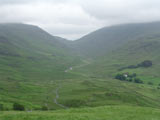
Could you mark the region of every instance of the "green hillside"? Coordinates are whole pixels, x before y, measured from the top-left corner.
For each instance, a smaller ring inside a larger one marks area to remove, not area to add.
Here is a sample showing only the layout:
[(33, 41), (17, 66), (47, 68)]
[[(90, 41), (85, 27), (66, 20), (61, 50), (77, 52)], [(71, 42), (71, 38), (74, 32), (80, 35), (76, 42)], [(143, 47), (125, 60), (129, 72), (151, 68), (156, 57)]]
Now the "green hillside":
[[(109, 77), (114, 78), (115, 74), (120, 73), (128, 73), (126, 72), (133, 73), (137, 73), (137, 75), (145, 81), (148, 82), (152, 82), (156, 85), (158, 85), (160, 82), (160, 74), (159, 76), (160, 69), (159, 64), (160, 66), (159, 60), (160, 62), (159, 50), (160, 52), (160, 38), (159, 34), (151, 34), (149, 35), (140, 37), (132, 41), (127, 42), (127, 43), (111, 52), (100, 58), (92, 64), (86, 66), (80, 70), (78, 71), (84, 72), (90, 74), (94, 76), (98, 76), (102, 78), (104, 78)], [(141, 68), (127, 69), (119, 70), (122, 68), (134, 65), (136, 65), (146, 60), (150, 60), (153, 64), (152, 67), (147, 68), (139, 67)], [(82, 70), (85, 69), (85, 71)]]
[[(9, 112), (2, 112), (0, 115), (0, 119), (9, 120), (35, 120), (44, 119), (48, 120), (55, 119), (71, 120), (73, 119), (82, 120), (80, 119), (87, 120), (115, 119), (122, 120), (142, 120), (159, 119), (160, 97), (160, 74), (159, 76), (160, 69), (159, 65), (160, 57), (160, 25), (159, 21), (154, 23), (132, 24), (121, 25), (103, 28), (88, 35), (76, 41), (72, 42), (62, 38), (53, 36), (44, 31), (40, 28), (36, 26), (21, 24), (0, 24), (0, 111), (3, 105), (3, 111), (9, 110)], [(27, 112), (12, 112), (14, 103), (18, 103), (24, 106)], [(125, 74), (131, 75), (136, 74), (136, 78), (134, 76), (130, 82), (129, 77), (124, 80), (117, 79), (116, 76)], [(144, 61), (149, 61), (153, 64), (148, 67), (141, 66)], [(139, 79), (143, 81), (143, 83), (136, 83), (135, 79)], [(51, 110), (49, 111), (42, 112), (42, 110)]]
[[(152, 23), (147, 23), (129, 24), (119, 25), (103, 28), (83, 37), (80, 39), (74, 42), (76, 48), (80, 54), (85, 55), (87, 55), (87, 57), (92, 58), (94, 62), (77, 70), (77, 72), (86, 73), (90, 76), (102, 78), (114, 78), (116, 74), (121, 73), (137, 73), (139, 77), (145, 81), (146, 81), (146, 83), (151, 81), (157, 85), (160, 83), (159, 78), (160, 78), (159, 73), (160, 72), (159, 65), (160, 58), (159, 54), (160, 50), (160, 23), (158, 22), (154, 22)], [(136, 65), (146, 60), (148, 60), (152, 61), (153, 65), (152, 67), (148, 68), (125, 69), (124, 69), (120, 71), (120, 69), (126, 67)]]
[[(102, 55), (98, 54), (98, 50), (94, 52), (94, 48), (86, 48), (91, 50), (95, 55), (96, 59), (91, 57), (93, 60), (88, 64), (79, 68), (75, 68), (72, 72), (73, 73), (77, 72), (78, 73), (84, 74), (92, 80), (95, 79), (98, 81), (98, 79), (102, 79), (106, 81), (108, 80), (111, 81), (106, 87), (107, 90), (108, 86), (112, 86), (109, 90), (113, 91), (110, 93), (114, 94), (114, 89), (118, 94), (117, 93), (116, 96), (120, 96), (123, 98), (123, 91), (126, 96), (124, 98), (126, 100), (131, 97), (128, 96), (136, 94), (132, 99), (129, 100), (129, 104), (130, 102), (132, 105), (135, 100), (133, 98), (137, 98), (142, 99), (135, 93), (138, 93), (137, 92), (141, 94), (140, 96), (145, 96), (146, 99), (144, 101), (146, 102), (147, 99), (151, 98), (150, 100), (155, 102), (160, 100), (158, 99), (160, 98), (154, 98), (149, 95), (146, 94), (150, 87), (154, 92), (159, 92), (160, 76), (159, 74), (160, 70), (159, 64), (160, 58), (159, 54), (160, 48), (160, 37), (157, 26), (160, 24), (158, 23), (147, 23), (145, 24), (133, 24), (117, 26), (114, 26), (115, 29), (122, 29), (127, 26), (127, 31), (131, 31), (133, 32), (129, 32), (129, 36), (133, 36), (131, 39), (116, 39), (122, 42), (121, 44), (117, 45), (115, 43), (115, 49), (113, 46), (107, 53), (107, 51)], [(116, 75), (119, 74), (125, 74), (123, 73), (131, 74), (129, 75), (136, 74), (137, 78), (143, 81), (143, 84), (138, 84), (134, 82), (134, 79), (132, 79), (132, 82), (125, 81), (115, 80)], [(145, 67), (129, 68), (129, 66), (135, 66), (145, 61), (147, 60), (151, 61), (153, 65), (149, 67)], [(107, 43), (111, 45), (106, 39), (105, 43), (102, 39), (97, 39), (96, 42), (101, 41), (105, 45), (107, 50)], [(121, 90), (120, 88), (124, 88), (118, 81), (123, 82), (121, 83), (126, 84), (125, 90)], [(92, 46), (94, 43), (94, 39), (92, 39), (88, 45)], [(127, 32), (125, 32), (119, 37), (121, 38), (121, 36), (128, 36)], [(133, 30), (133, 28), (138, 28), (137, 30), (139, 35), (135, 35), (136, 30)], [(130, 88), (133, 88), (133, 92), (132, 90), (131, 93), (127, 93), (126, 91), (129, 91)], [(115, 102), (116, 98), (113, 97), (112, 101), (114, 101), (113, 104), (118, 102)], [(150, 27), (153, 31), (149, 33), (145, 31), (150, 31)], [(135, 86), (140, 86), (143, 88), (135, 88)], [(108, 101), (108, 98), (104, 98), (102, 100)], [(116, 81), (114, 87), (112, 85), (114, 81)], [(100, 51), (104, 48), (99, 47), (99, 51)], [(139, 31), (139, 30), (143, 30), (143, 34)], [(160, 95), (156, 94), (158, 95), (153, 95), (157, 97)], [(83, 44), (84, 48), (86, 44)], [(120, 85), (120, 87), (117, 87), (117, 85)], [(121, 91), (119, 95), (118, 91)], [(118, 101), (121, 101), (121, 99), (118, 99)], [(140, 103), (141, 99), (140, 102), (138, 99), (138, 103)], [(109, 98), (112, 98), (112, 94), (111, 96)], [(88, 54), (88, 51), (85, 52)], [(96, 57), (97, 54), (99, 57)], [(107, 28), (112, 30), (111, 28)], [(77, 42), (81, 42), (83, 41), (79, 41)], [(141, 92), (138, 90), (142, 90)], [(121, 69), (124, 68), (126, 69)]]
[[(64, 74), (64, 70), (68, 68), (68, 67), (77, 63), (81, 61), (78, 58), (74, 57), (73, 54), (70, 49), (64, 44), (58, 40), (41, 29), (35, 26), (20, 24), (1, 24), (0, 27), (0, 50), (1, 64), (4, 68), (0, 71), (2, 72), (4, 71), (3, 69), (10, 70), (11, 73), (15, 71), (16, 72), (21, 72), (19, 76), (31, 76), (32, 73), (36, 78), (36, 72), (40, 72), (44, 74), (45, 78), (46, 78), (48, 73), (52, 71), (52, 74), (57, 75), (55, 78), (62, 76), (57, 74)], [(42, 75), (38, 73), (38, 76)], [(40, 77), (39, 76), (38, 81)]]
[[(61, 42), (57, 39), (36, 26), (21, 24), (0, 24), (0, 90), (0, 103), (5, 104), (6, 108), (9, 110), (14, 102), (19, 102), (25, 104), (30, 107), (38, 105), (42, 106), (45, 102), (48, 95), (48, 91), (54, 87), (56, 83), (54, 81), (56, 80), (74, 78), (76, 75), (69, 73), (65, 73), (65, 70), (74, 65), (81, 63), (81, 60), (77, 57), (74, 54), (65, 44)], [(53, 99), (50, 99), (50, 103), (53, 104)], [(50, 84), (53, 81), (54, 85)], [(49, 93), (53, 94), (54, 92)]]
[(96, 31), (93, 32), (73, 42), (75, 49), (81, 54), (89, 57), (96, 58), (112, 51), (113, 50), (117, 49), (119, 47), (123, 46), (126, 42), (135, 40), (136, 39), (139, 37), (143, 36), (147, 36), (151, 34), (159, 34), (160, 32), (160, 22), (155, 22), (151, 23), (147, 23), (129, 24), (117, 25), (109, 27), (105, 27)]

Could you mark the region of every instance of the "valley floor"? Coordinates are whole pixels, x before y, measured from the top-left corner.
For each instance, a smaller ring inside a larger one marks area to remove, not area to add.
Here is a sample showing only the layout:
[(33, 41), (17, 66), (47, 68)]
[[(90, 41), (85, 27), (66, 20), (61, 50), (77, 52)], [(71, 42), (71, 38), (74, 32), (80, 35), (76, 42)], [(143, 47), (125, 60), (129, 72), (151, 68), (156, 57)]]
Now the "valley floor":
[(160, 109), (156, 109), (144, 107), (122, 106), (107, 106), (103, 107), (87, 108), (74, 109), (62, 110), (51, 111), (45, 112), (40, 111), (32, 112), (1, 112), (0, 115), (0, 120), (160, 120)]

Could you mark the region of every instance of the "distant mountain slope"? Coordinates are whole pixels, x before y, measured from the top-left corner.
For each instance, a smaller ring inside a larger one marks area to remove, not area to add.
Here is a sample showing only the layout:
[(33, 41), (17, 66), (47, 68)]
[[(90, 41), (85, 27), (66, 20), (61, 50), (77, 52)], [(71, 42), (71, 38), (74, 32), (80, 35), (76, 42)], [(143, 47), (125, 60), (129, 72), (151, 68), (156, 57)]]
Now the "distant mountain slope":
[(147, 23), (131, 24), (117, 25), (109, 27), (106, 27), (98, 30), (83, 37), (78, 40), (74, 41), (74, 47), (80, 54), (92, 57), (96, 57), (104, 55), (107, 53), (120, 47), (129, 41), (135, 40), (139, 38), (139, 37), (146, 36), (157, 33), (160, 33), (160, 22), (154, 22), (152, 23)]
[(82, 63), (80, 58), (75, 55), (71, 49), (65, 45), (68, 41), (67, 42), (64, 38), (63, 41), (59, 40), (60, 38), (55, 37), (49, 34), (40, 28), (36, 26), (29, 25), (23, 24), (0, 24), (0, 104), (4, 105), (5, 109), (12, 109), (12, 103), (17, 102), (27, 106), (29, 108), (40, 109), (42, 105), (47, 104), (55, 108), (58, 108), (53, 101), (55, 95), (54, 92), (57, 86), (57, 81), (64, 80), (71, 78), (77, 77), (77, 75), (70, 73), (64, 71), (72, 66)]
[[(20, 49), (26, 50), (28, 52), (32, 50), (32, 52), (40, 52), (40, 51), (47, 52), (52, 52), (53, 54), (53, 48), (63, 49), (65, 48), (66, 50), (66, 46), (63, 44), (57, 39), (41, 29), (39, 27), (30, 25), (20, 24), (0, 24), (0, 37), (2, 41), (8, 40), (9, 43), (12, 44), (12, 48), (14, 46)], [(57, 52), (59, 51), (54, 51)], [(34, 51), (33, 50), (34, 48)]]
[[(160, 79), (159, 71), (160, 73), (160, 54), (159, 56), (160, 50), (160, 35), (159, 33), (155, 34), (157, 33), (153, 34), (149, 34), (145, 36), (139, 37), (136, 39), (132, 41), (129, 41), (124, 44), (120, 47), (112, 51), (107, 53), (102, 57), (101, 57), (93, 63), (87, 66), (84, 67), (86, 68), (80, 68), (84, 70), (85, 71), (79, 70), (82, 72), (86, 73), (91, 74), (91, 76), (99, 77), (104, 78), (114, 78), (115, 75), (119, 73), (135, 73), (146, 83), (150, 81), (151, 81), (156, 85), (158, 85), (160, 83), (159, 79)], [(125, 69), (119, 70), (122, 68), (128, 67), (129, 66), (136, 65), (146, 60), (148, 60), (152, 61), (153, 65), (152, 67), (146, 68), (141, 68)]]
[[(12, 72), (8, 75), (13, 77), (14, 72), (12, 71), (17, 71), (17, 72), (20, 76), (24, 75), (30, 79), (34, 76), (36, 77), (41, 75), (39, 72), (43, 73), (43, 74), (42, 78), (47, 76), (48, 78), (47, 74), (52, 74), (53, 77), (50, 79), (54, 79), (60, 77), (59, 73), (64, 74), (65, 69), (81, 61), (77, 58), (77, 57), (73, 55), (73, 53), (63, 42), (59, 41), (56, 37), (52, 36), (38, 27), (36, 26), (21, 24), (0, 24), (0, 58), (1, 74), (7, 74), (6, 70)], [(40, 79), (38, 78), (40, 77), (36, 78), (34, 79)], [(28, 76), (32, 76), (31, 78)]]

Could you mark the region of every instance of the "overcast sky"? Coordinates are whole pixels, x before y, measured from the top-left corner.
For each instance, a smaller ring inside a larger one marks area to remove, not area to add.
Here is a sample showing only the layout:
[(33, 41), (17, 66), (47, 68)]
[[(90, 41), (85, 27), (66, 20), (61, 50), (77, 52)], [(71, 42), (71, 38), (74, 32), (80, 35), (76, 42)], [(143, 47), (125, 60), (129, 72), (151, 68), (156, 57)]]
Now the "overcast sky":
[(102, 27), (107, 26), (124, 23), (147, 22), (156, 21), (160, 21), (160, 0), (0, 0), (0, 23), (8, 22), (13, 23), (25, 23), (37, 25), (52, 34), (72, 40), (76, 39), (86, 34)]

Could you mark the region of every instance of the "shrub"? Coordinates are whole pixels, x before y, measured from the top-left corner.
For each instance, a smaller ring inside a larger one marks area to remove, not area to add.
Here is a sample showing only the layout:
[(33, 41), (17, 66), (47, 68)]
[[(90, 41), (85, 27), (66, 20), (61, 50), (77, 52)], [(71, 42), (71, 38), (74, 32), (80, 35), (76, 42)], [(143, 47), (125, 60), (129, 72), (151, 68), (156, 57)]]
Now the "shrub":
[(143, 61), (142, 63), (138, 64), (138, 67), (151, 67), (152, 65), (152, 61), (148, 60)]
[(122, 74), (117, 74), (115, 77), (115, 79), (124, 80), (126, 80), (126, 77)]
[(133, 73), (132, 76), (135, 77), (138, 75), (135, 73)]
[(131, 82), (134, 80), (131, 78), (130, 77), (128, 81)]
[(74, 100), (69, 100), (65, 102), (65, 106), (70, 107), (75, 107), (86, 106), (86, 101), (82, 100), (76, 100), (72, 99)]
[[(115, 76), (115, 80), (116, 79), (124, 81), (132, 82), (132, 81), (136, 83), (141, 83), (142, 85), (143, 81), (140, 79), (135, 77), (138, 75), (135, 73), (132, 74), (128, 74), (128, 76), (126, 76), (123, 74), (118, 74)], [(151, 83), (150, 82), (150, 84), (151, 84)], [(152, 82), (152, 84), (153, 84), (153, 83)]]
[(130, 78), (134, 78), (138, 75), (135, 73), (131, 74), (129, 74), (128, 77)]
[(153, 85), (153, 82), (148, 82), (148, 85)]
[(143, 82), (141, 79), (137, 78), (135, 78), (134, 81), (135, 83), (139, 83), (142, 84)]
[(13, 106), (13, 110), (24, 111), (25, 109), (26, 108), (22, 105), (18, 103), (14, 103)]
[(126, 77), (125, 74), (117, 74), (115, 77), (115, 79), (126, 81), (132, 82), (133, 81), (133, 77), (134, 78), (137, 76), (136, 73), (132, 73), (134, 74), (128, 74)]
[(46, 106), (42, 106), (42, 110), (45, 111), (49, 110), (48, 109), (48, 107)]
[(4, 109), (4, 108), (3, 104), (0, 104), (0, 111), (3, 111)]
[(152, 61), (148, 60), (146, 60), (136, 65), (130, 65), (126, 67), (123, 67), (117, 70), (121, 71), (127, 69), (135, 69), (141, 67), (145, 67), (145, 68), (153, 66), (152, 65)]

